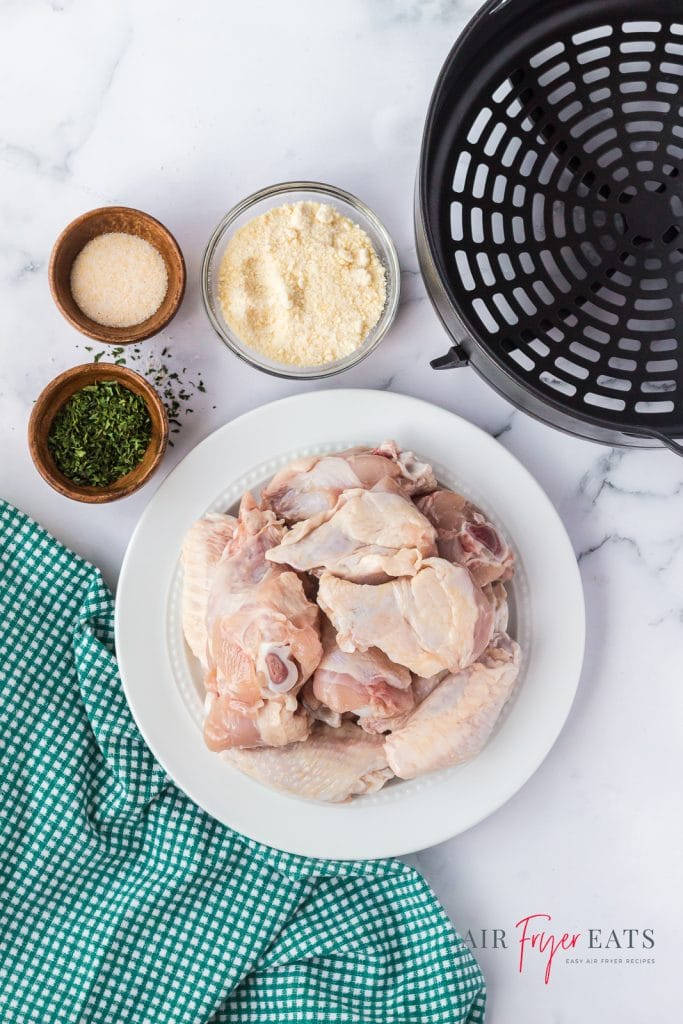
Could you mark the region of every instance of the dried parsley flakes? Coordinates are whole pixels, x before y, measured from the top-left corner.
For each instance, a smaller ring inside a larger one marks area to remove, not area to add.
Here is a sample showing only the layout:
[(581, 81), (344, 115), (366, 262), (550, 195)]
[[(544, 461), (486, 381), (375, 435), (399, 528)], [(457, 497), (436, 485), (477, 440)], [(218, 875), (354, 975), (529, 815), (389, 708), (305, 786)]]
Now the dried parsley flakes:
[(79, 390), (64, 404), (55, 417), (48, 436), (48, 445), (58, 469), (77, 485), (101, 487), (107, 486), (131, 471), (140, 463), (147, 449), (151, 435), (151, 421), (144, 399), (115, 381), (98, 381)]

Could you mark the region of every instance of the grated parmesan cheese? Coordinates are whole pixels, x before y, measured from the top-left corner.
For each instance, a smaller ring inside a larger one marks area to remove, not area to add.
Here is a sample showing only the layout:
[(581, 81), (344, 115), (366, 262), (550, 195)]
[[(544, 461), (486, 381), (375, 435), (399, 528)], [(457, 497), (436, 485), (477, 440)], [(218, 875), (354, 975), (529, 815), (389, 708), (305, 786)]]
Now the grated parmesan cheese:
[(109, 232), (96, 237), (89, 241), (75, 259), (71, 272), (71, 289), (74, 300), (84, 314), (101, 325), (121, 328), (137, 325), (146, 320), (158, 310), (166, 294), (168, 278), (165, 262), (157, 249), (143, 238), (122, 232)]
[(304, 201), (277, 207), (251, 220), (232, 237), (225, 251), (219, 271), (218, 296), (226, 322), (245, 345), (270, 358), (289, 365), (314, 366), (332, 362), (349, 355), (360, 347), (382, 314), (386, 297), (385, 271), (366, 232), (328, 204)]

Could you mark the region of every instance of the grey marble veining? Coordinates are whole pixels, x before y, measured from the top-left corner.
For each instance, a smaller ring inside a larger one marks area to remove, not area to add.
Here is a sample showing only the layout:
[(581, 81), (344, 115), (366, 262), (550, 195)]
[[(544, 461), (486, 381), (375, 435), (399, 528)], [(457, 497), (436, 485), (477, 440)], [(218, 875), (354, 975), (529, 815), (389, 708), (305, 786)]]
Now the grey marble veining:
[[(683, 461), (666, 452), (613, 450), (561, 435), (515, 411), (469, 370), (434, 373), (428, 362), (449, 347), (418, 274), (412, 229), (412, 192), (422, 124), (436, 75), (463, 22), (476, 8), (475, 0), (351, 0), (342, 4), (264, 0), (242, 4), (206, 0), (108, 4), (98, 0), (16, 0), (0, 5), (0, 303), (2, 322), (0, 386), (0, 492), (101, 568), (113, 586), (128, 538), (156, 483), (117, 505), (90, 508), (65, 501), (49, 490), (30, 464), (25, 437), (32, 401), (56, 372), (91, 357), (84, 340), (61, 319), (48, 294), (47, 265), (53, 240), (70, 218), (93, 206), (118, 202), (150, 210), (178, 236), (188, 262), (188, 292), (181, 311), (165, 335), (146, 344), (152, 353), (167, 345), (190, 371), (201, 370), (208, 385), (164, 464), (164, 473), (214, 428), (256, 405), (315, 386), (262, 377), (232, 357), (212, 333), (200, 304), (198, 276), (203, 247), (215, 223), (239, 198), (268, 183), (299, 177), (327, 180), (355, 192), (377, 211), (395, 238), (402, 264), (403, 299), (396, 326), (375, 355), (340, 379), (321, 385), (388, 388), (428, 399), (466, 416), (497, 437), (538, 478), (565, 521), (581, 567), (588, 610), (588, 646), (582, 682), (569, 722), (547, 761), (509, 804), (469, 833), (413, 859), (432, 882), (459, 930), (506, 929), (508, 948), (476, 950), (490, 983), (490, 1024), (542, 1024), (588, 1020), (619, 1021), (674, 1020), (674, 972), (682, 939), (674, 910), (681, 902), (679, 857), (683, 836), (678, 800), (683, 689)], [(515, 921), (537, 911), (551, 914), (555, 931), (655, 928), (654, 965), (567, 965), (559, 957), (547, 987), (538, 956), (519, 974)]]

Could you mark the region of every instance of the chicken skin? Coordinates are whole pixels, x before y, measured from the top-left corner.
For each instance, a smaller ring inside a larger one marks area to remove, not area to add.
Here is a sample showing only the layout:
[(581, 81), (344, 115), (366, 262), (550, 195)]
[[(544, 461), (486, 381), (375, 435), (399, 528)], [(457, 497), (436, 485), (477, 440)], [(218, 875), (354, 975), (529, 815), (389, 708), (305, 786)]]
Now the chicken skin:
[(354, 795), (367, 794), (379, 790), (392, 775), (387, 763), (382, 737), (370, 735), (351, 722), (343, 722), (338, 729), (321, 723), (316, 724), (306, 742), (275, 748), (225, 751), (223, 757), (246, 774), (266, 785), (307, 799), (339, 803), (347, 801)]
[(455, 564), (462, 565), (469, 569), (476, 583), (482, 586), (498, 580), (507, 580), (513, 575), (514, 555), (502, 535), (476, 506), (466, 500), (463, 496), (447, 490), (436, 490), (417, 499), (416, 505), (436, 529), (439, 555)]
[(504, 633), (497, 635), (480, 660), (458, 673), (446, 675), (401, 726), (384, 740), (389, 764), (395, 774), (403, 779), (411, 779), (421, 774), (468, 761), (480, 753), (488, 739), (504, 705), (512, 692), (520, 668), (520, 647)]
[(340, 495), (346, 490), (358, 488), (371, 489), (381, 480), (388, 478), (395, 480), (406, 496), (425, 494), (436, 488), (437, 484), (431, 466), (417, 460), (412, 452), (401, 452), (393, 441), (388, 441), (376, 448), (356, 447), (332, 455), (307, 457), (296, 460), (277, 474), (262, 492), (262, 506), (270, 509), (287, 522), (297, 522), (334, 508)]
[(344, 651), (366, 651), (371, 647), (378, 647), (394, 662), (406, 667), (419, 676), (429, 677), (444, 669), (454, 672), (476, 660), (488, 644), (492, 634), (494, 613), (492, 605), (465, 569), (440, 558), (428, 558), (413, 577), (405, 577), (374, 586), (351, 583), (324, 573), (320, 582), (317, 602), (336, 628), (338, 646)]
[(312, 572), (317, 575), (324, 571), (340, 578), (362, 583), (379, 583), (393, 577), (415, 575), (425, 558), (436, 553), (436, 530), (398, 488), (394, 491), (350, 489), (342, 493), (333, 509), (321, 512), (295, 525), (285, 536), (281, 544), (269, 550), (265, 556), (269, 561), (288, 565), (297, 570)]

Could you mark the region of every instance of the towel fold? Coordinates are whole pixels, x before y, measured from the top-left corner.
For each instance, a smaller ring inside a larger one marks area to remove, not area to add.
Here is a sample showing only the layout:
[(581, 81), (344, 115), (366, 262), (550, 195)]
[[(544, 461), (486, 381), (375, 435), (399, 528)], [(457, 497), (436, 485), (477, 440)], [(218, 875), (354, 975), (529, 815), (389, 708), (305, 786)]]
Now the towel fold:
[(289, 855), (249, 840), (205, 815), (165, 775), (138, 733), (122, 692), (113, 648), (113, 602), (96, 569), (67, 550), (24, 514), (0, 501), (0, 717), (3, 766), (0, 782), (0, 1019), (7, 1024), (218, 1024), (224, 1022), (346, 1024), (437, 1024), (484, 1021), (485, 989), (479, 968), (420, 874), (398, 861), (325, 861)]

